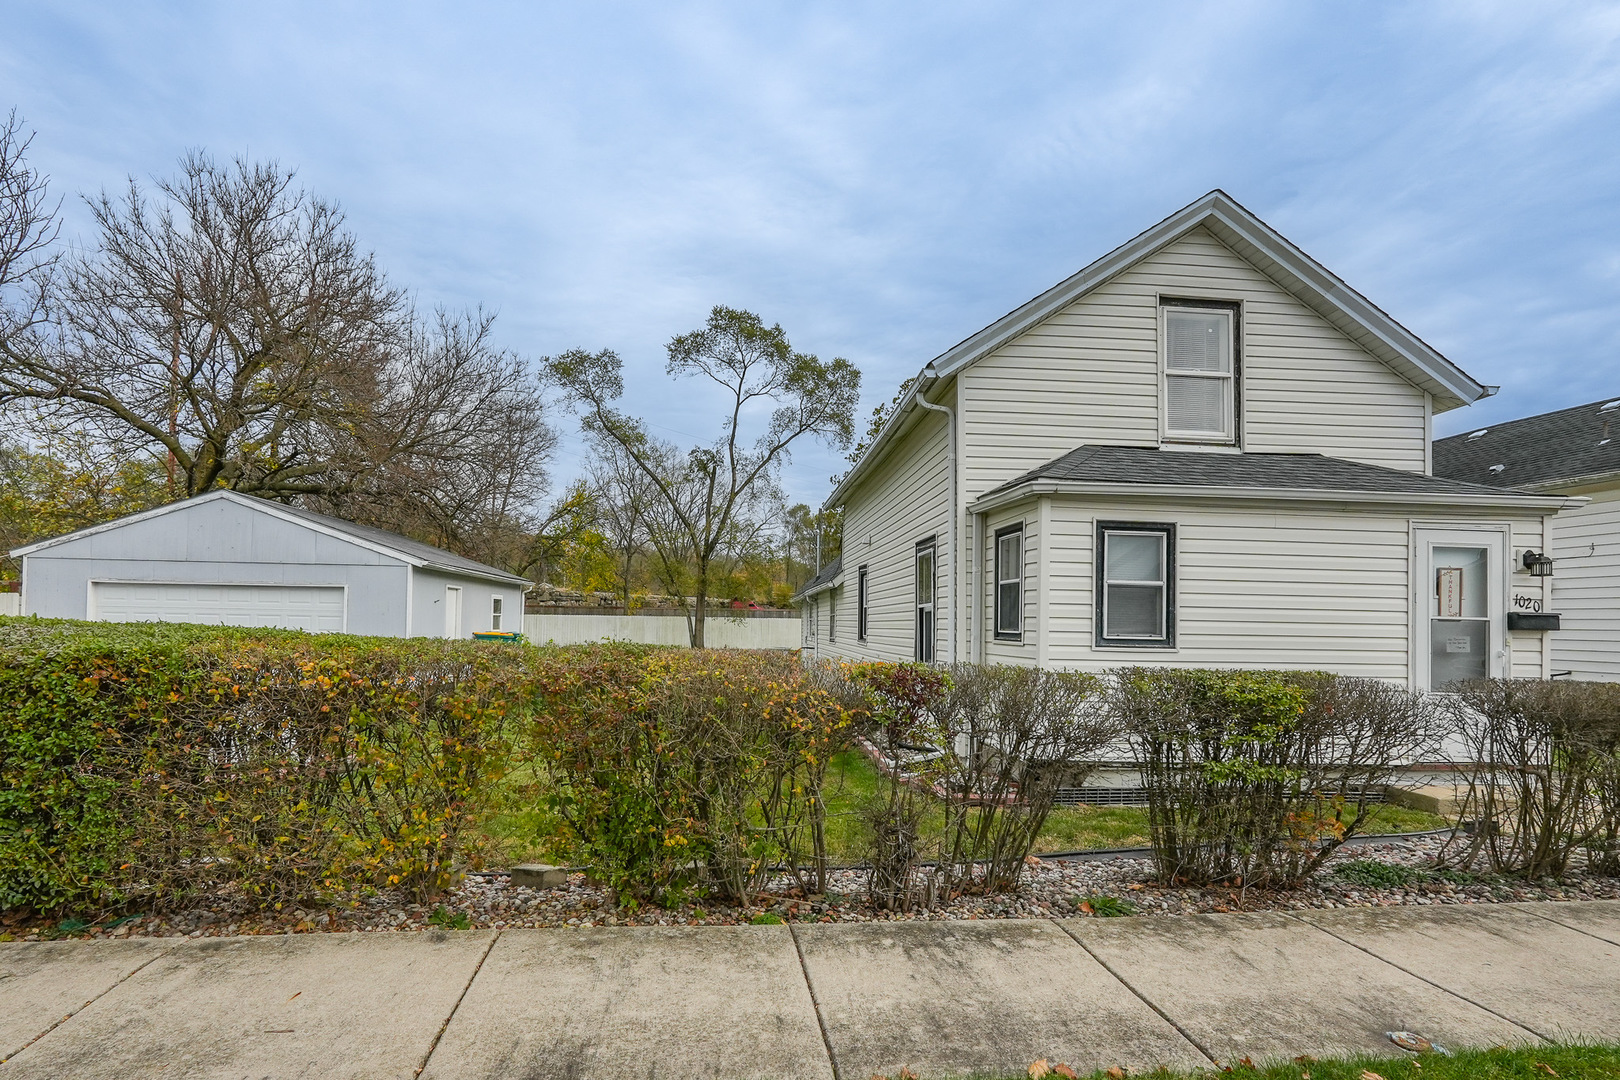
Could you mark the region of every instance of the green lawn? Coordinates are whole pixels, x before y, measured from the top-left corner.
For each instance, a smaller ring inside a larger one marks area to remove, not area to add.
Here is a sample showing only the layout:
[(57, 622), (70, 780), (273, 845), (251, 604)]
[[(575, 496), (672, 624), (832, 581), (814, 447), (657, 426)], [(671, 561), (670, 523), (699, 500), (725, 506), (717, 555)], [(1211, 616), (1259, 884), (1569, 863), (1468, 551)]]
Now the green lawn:
[[(1156, 1080), (1188, 1080), (1218, 1076), (1237, 1080), (1366, 1080), (1367, 1075), (1385, 1080), (1608, 1080), (1620, 1077), (1620, 1047), (1609, 1045), (1558, 1045), (1529, 1048), (1498, 1048), (1486, 1050), (1459, 1050), (1448, 1056), (1433, 1053), (1396, 1058), (1355, 1057), (1270, 1063), (1253, 1066), (1237, 1063), (1228, 1068), (1127, 1074)], [(1083, 1075), (1083, 1080), (1112, 1080), (1126, 1074), (1116, 1068)], [(1027, 1080), (1032, 1073), (1012, 1075), (1006, 1080)], [(1061, 1074), (1048, 1073), (1045, 1080), (1056, 1080)]]
[[(499, 811), (487, 829), (492, 848), (487, 856), (492, 865), (510, 865), (523, 862), (559, 862), (565, 859), (557, 838), (559, 823), (555, 815), (543, 807), (544, 780), (526, 763), (513, 770), (500, 784)], [(879, 774), (870, 759), (857, 749), (836, 755), (829, 768), (827, 790), (829, 850), (834, 863), (860, 863), (868, 850), (862, 810), (877, 800)], [(1139, 807), (1083, 806), (1054, 808), (1035, 846), (1036, 853), (1147, 846), (1146, 810)], [(1445, 818), (1386, 803), (1375, 808), (1365, 833), (1413, 832), (1447, 827)], [(938, 836), (943, 819), (933, 813), (924, 820), (924, 840)]]

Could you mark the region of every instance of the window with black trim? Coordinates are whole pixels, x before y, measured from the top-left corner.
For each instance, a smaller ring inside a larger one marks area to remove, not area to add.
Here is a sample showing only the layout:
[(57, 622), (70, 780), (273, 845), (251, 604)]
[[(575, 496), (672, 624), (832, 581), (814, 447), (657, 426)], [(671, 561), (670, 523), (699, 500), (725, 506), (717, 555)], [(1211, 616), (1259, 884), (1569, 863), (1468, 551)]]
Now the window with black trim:
[(1023, 525), (1019, 524), (997, 530), (995, 534), (995, 637), (1004, 640), (1021, 640), (1023, 600)]
[(1143, 647), (1169, 647), (1174, 646), (1176, 526), (1166, 523), (1119, 522), (1098, 521), (1096, 528), (1096, 586), (1095, 641), (1098, 646)]
[(930, 538), (917, 544), (915, 553), (916, 613), (914, 644), (914, 657), (918, 662), (932, 663), (935, 655), (935, 570), (936, 550), (934, 538)]
[(1238, 306), (1227, 302), (1174, 300), (1163, 304), (1163, 400), (1165, 437), (1172, 440), (1223, 443), (1236, 443), (1239, 402), (1240, 343)]
[(857, 639), (864, 642), (867, 638), (868, 626), (868, 570), (867, 566), (860, 566), (857, 572)]

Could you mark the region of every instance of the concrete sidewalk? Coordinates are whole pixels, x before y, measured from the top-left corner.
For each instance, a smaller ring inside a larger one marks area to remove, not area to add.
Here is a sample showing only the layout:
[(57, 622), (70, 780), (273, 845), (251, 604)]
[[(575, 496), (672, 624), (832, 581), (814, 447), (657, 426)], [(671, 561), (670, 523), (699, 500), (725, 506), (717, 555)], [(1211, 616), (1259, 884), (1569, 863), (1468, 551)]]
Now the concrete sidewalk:
[(979, 1073), (1020, 1074), (1034, 1058), (1066, 1061), (1080, 1070), (1368, 1051), (1395, 1055), (1383, 1032), (1409, 1029), (1448, 1045), (1490, 1045), (1576, 1037), (1613, 1039), (1620, 1030), (1620, 901), (1579, 903), (1070, 920), (317, 935), (178, 941), (12, 943), (0, 949), (0, 1079), (179, 1077), (530, 1078), (685, 1077), (859, 1080), (909, 1067), (926, 1079)]

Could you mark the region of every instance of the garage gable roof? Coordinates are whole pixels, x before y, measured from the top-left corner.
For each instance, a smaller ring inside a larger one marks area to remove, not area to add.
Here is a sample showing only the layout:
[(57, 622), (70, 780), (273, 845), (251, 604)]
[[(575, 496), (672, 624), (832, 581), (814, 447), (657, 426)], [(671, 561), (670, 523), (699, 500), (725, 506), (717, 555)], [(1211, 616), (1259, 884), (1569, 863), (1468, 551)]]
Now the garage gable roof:
[(64, 543), (215, 501), (226, 501), (352, 543), (369, 550), (397, 558), (413, 566), (466, 576), (515, 584), (528, 584), (527, 579), (398, 534), (227, 490), (218, 490), (60, 536), (22, 546), (10, 552), (13, 557), (22, 557)]

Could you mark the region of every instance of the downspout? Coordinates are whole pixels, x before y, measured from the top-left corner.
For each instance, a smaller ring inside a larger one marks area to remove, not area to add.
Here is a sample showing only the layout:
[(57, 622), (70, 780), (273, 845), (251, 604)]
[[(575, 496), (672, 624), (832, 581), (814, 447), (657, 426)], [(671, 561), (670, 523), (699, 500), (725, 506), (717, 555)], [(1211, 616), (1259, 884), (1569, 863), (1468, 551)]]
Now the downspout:
[(949, 657), (953, 665), (957, 660), (957, 622), (959, 615), (957, 600), (957, 581), (959, 560), (955, 549), (960, 542), (960, 501), (958, 496), (955, 415), (951, 407), (928, 402), (923, 396), (923, 388), (919, 386), (914, 395), (915, 402), (923, 408), (944, 414), (947, 424), (947, 446), (948, 486), (951, 510), (950, 574), (947, 578), (947, 609), (950, 613), (948, 625), (950, 647)]

